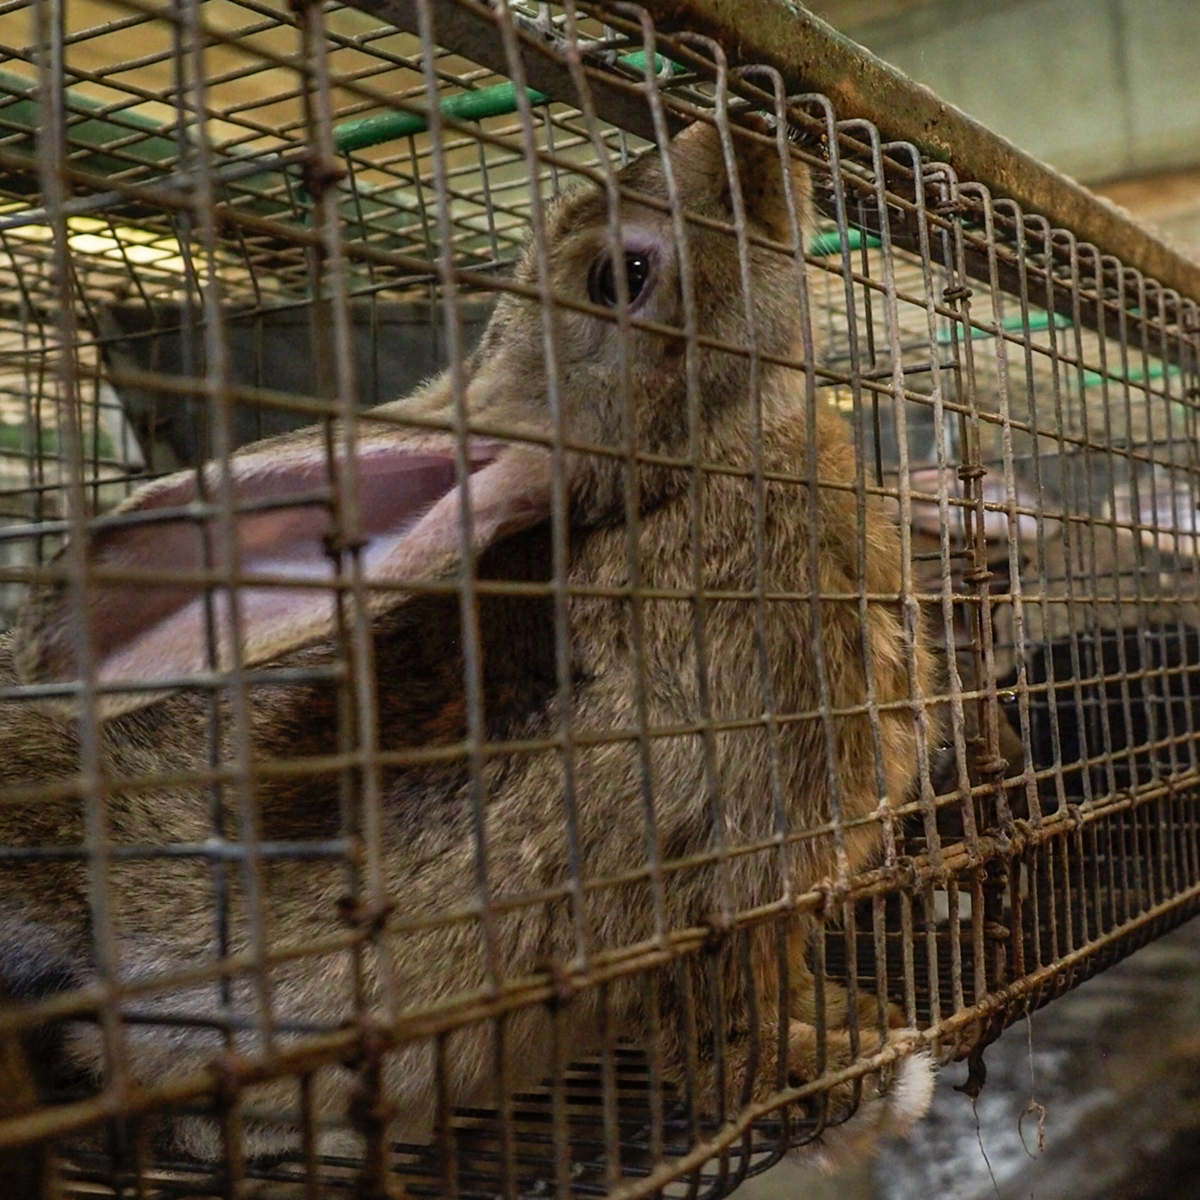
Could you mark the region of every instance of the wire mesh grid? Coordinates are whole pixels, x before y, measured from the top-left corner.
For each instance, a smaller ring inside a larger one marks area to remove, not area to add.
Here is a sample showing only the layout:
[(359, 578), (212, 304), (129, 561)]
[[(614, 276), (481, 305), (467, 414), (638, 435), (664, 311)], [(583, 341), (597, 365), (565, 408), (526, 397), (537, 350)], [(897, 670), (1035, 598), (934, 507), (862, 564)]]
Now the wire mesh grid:
[(13, 1062), (0, 1144), (35, 1196), (55, 1173), (67, 1194), (254, 1195), (722, 1195), (796, 1146), (836, 1147), (843, 1122), (903, 1125), (895, 1084), (921, 1050), (972, 1061), (1000, 1028), (1195, 912), (1200, 885), (1196, 838), (1196, 305), (880, 131), (696, 35), (665, 33), (632, 5), (144, 3), (21, 3), (0, 9), (0, 499), (4, 620), (14, 622), (0, 660), (2, 1032)]

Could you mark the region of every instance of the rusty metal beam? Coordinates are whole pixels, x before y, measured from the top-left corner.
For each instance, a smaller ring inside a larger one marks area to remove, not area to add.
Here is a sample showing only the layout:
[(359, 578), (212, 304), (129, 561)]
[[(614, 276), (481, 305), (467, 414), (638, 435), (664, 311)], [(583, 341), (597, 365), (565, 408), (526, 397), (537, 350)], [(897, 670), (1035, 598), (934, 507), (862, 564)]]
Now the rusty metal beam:
[(841, 116), (863, 118), (875, 124), (888, 138), (913, 142), (925, 157), (952, 163), (961, 179), (981, 182), (996, 195), (1015, 200), (1026, 212), (1040, 215), (1185, 296), (1200, 300), (1200, 264), (1143, 229), (1129, 214), (1023, 151), (848, 38), (792, 0), (640, 0), (663, 32), (691, 30), (717, 39), (738, 62), (768, 64), (780, 71), (790, 91), (814, 90), (827, 95)]

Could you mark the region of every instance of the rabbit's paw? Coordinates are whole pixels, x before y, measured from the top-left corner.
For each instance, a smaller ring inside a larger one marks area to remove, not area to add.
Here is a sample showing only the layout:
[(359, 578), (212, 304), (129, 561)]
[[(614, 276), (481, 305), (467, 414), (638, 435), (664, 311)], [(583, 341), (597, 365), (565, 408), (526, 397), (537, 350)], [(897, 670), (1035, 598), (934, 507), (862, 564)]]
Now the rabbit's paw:
[[(873, 1154), (882, 1140), (907, 1134), (929, 1109), (933, 1093), (935, 1070), (933, 1057), (924, 1050), (905, 1054), (857, 1080), (836, 1084), (828, 1092), (825, 1126), (817, 1139), (796, 1149), (795, 1156), (830, 1173)], [(814, 1026), (794, 1018), (789, 1024), (788, 1080), (794, 1087), (818, 1078), (818, 1033)], [(837, 1071), (859, 1058), (875, 1055), (883, 1046), (877, 1029), (864, 1028), (858, 1038), (857, 1056), (853, 1050), (848, 1029), (828, 1030), (825, 1039), (825, 1072)], [(913, 1030), (891, 1028), (886, 1035), (887, 1043), (902, 1043), (914, 1034)]]
[[(880, 1001), (874, 993), (859, 990), (852, 1004), (848, 991), (842, 984), (827, 978), (823, 980), (823, 997), (818, 1005), (815, 977), (805, 968), (794, 970), (789, 997), (788, 1014), (792, 1019), (810, 1025), (816, 1025), (818, 1007), (824, 1012), (826, 1025), (832, 1029), (844, 1029), (851, 1025), (850, 1012), (852, 1007), (858, 1017), (854, 1023), (861, 1030), (878, 1028), (880, 1021)], [(893, 1003), (884, 1001), (884, 1015), (888, 1028), (895, 1029), (905, 1025), (903, 1011)]]

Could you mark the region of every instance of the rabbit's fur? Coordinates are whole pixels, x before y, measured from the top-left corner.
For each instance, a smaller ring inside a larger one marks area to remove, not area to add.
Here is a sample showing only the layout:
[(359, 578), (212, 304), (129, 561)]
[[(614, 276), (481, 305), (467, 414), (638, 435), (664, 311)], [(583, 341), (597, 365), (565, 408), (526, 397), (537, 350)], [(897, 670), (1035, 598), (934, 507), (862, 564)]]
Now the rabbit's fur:
[[(487, 756), (481, 777), (491, 896), (511, 901), (557, 889), (554, 899), (507, 905), (493, 923), (504, 981), (579, 966), (577, 930), (585, 929), (590, 955), (655, 942), (638, 740), (598, 741), (586, 735), (640, 726), (629, 601), (607, 595), (571, 597), (568, 604), (577, 845), (583, 879), (624, 881), (583, 892), (573, 912), (562, 756), (552, 749)], [(666, 929), (690, 928), (806, 890), (839, 871), (829, 832), (790, 845), (791, 879), (782, 878), (753, 602), (712, 598), (704, 615), (711, 719), (748, 723), (711, 737), (723, 827), (715, 829), (690, 602), (650, 598), (642, 604), (646, 720), (651, 729), (684, 728), (648, 741), (654, 812), (662, 861), (760, 842), (766, 849), (667, 871), (663, 883)], [(378, 858), (364, 857), (364, 878), (395, 905), (382, 950), (365, 952), (362, 987), (384, 1016), (423, 1010), (490, 987), (477, 904), (475, 835), (466, 762), (455, 760), (383, 770)], [(815, 511), (807, 484), (767, 481), (764, 530), (767, 591), (807, 592), (814, 521), (821, 593), (870, 595), (866, 632), (889, 802), (902, 800), (918, 759), (910, 698), (930, 692), (926, 646), (905, 647), (899, 599), (900, 536), (873, 499), (866, 502), (867, 557), (859, 567), (854, 492), (823, 486)], [(686, 977), (671, 969), (660, 980), (664, 1067), (683, 1079), (685, 997), (690, 993), (701, 1051), (700, 1100), (711, 1104), (712, 977), (723, 984), (726, 1089), (736, 1106), (747, 1078), (750, 1003), (738, 948), (747, 936), (761, 1022), (754, 1095), (774, 1090), (777, 1013), (790, 1011), (790, 1076), (814, 1075), (813, 979), (802, 961), (812, 919), (799, 918), (790, 933), (792, 996), (780, 998), (774, 926), (718, 937)], [(458, 595), (401, 596), (392, 591), (377, 603), (373, 629), (379, 748), (388, 751), (456, 742), (467, 733)], [(109, 891), (121, 976), (137, 981), (211, 961), (217, 952), (212, 865), (180, 858), (113, 861)], [(551, 596), (484, 595), (478, 603), (487, 738), (545, 738), (562, 730)], [(78, 844), (84, 840), (83, 802), (37, 798), (38, 786), (79, 772), (79, 731), (71, 713), (26, 702), (0, 703), (0, 786), (11, 795), (0, 813), (5, 844)], [(768, 601), (761, 612), (775, 712), (812, 714), (821, 708), (813, 645), (820, 642), (832, 709), (865, 705), (864, 640), (856, 599), (822, 601), (818, 631), (808, 600)], [(540, 303), (505, 294), (464, 374), (471, 420), (551, 431)], [(178, 691), (108, 700), (99, 754), (107, 780), (203, 771), (210, 764), (209, 705), (202, 692)], [(547, 451), (535, 444), (501, 451), (493, 500), (473, 503), (480, 579), (551, 579)], [(0, 880), (8, 943), (33, 939), (80, 984), (93, 974), (87, 882), (81, 863), (5, 864)], [(204, 665), (198, 624), (162, 622), (150, 589), (100, 582), (92, 593), (97, 677), (169, 676)], [(625, 444), (616, 323), (559, 307), (556, 318), (563, 421), (568, 439), (612, 446)], [(629, 584), (621, 459), (568, 454), (570, 586), (620, 590)], [(760, 363), (763, 468), (804, 477), (811, 432), (821, 481), (850, 483), (855, 469), (848, 428), (818, 393), (816, 428), (808, 429), (804, 371)], [(337, 836), (347, 801), (329, 768), (230, 782), (220, 801), (227, 836), (242, 837), (250, 791), (260, 839), (296, 841)], [(281, 858), (260, 865), (268, 951), (306, 946), (345, 929), (338, 912), (348, 881), (340, 861)], [(246, 717), (256, 763), (337, 752), (338, 689), (321, 682), (252, 687)], [(638, 448), (676, 458), (689, 452), (684, 342), (635, 329), (628, 344)], [(643, 587), (693, 593), (688, 470), (641, 464), (638, 556)], [(702, 472), (703, 587), (742, 594), (755, 588), (753, 484), (743, 474)], [(114, 844), (202, 843), (212, 835), (211, 791), (170, 781), (146, 790), (112, 785), (105, 809)], [(699, 460), (745, 467), (751, 463), (748, 359), (698, 345)], [(275, 1019), (334, 1027), (353, 1016), (353, 956), (344, 950), (279, 963), (269, 973)], [(808, 717), (779, 726), (778, 771), (789, 832), (826, 827), (833, 816), (823, 721)], [(733, 235), (688, 224), (698, 334), (745, 345), (747, 334)], [(34, 599), (0, 652), (0, 685), (75, 676), (66, 594), (51, 590)], [(556, 292), (586, 300), (589, 271), (607, 248), (605, 196), (582, 188), (549, 210), (549, 267)], [(295, 590), (301, 601), (243, 629), (246, 662), (311, 667), (335, 663), (330, 611)], [(764, 355), (802, 358), (797, 267), (791, 255), (752, 247), (754, 333)], [(682, 328), (684, 317), (670, 216), (625, 198), (621, 215), (624, 243), (651, 257), (654, 273), (634, 315)], [(728, 222), (731, 195), (715, 130), (697, 123), (671, 144), (671, 167), (686, 210)], [(788, 242), (794, 238), (775, 146), (739, 140), (739, 172), (752, 234)], [(833, 719), (836, 776), (846, 822), (880, 807), (870, 720), (862, 713)], [(388, 1055), (385, 1076), (396, 1136), (427, 1135), (434, 1094), (431, 1045), (424, 1039)], [(126, 1030), (135, 1075), (148, 1081), (202, 1066), (222, 1050), (216, 1034), (135, 1024)], [(137, 566), (195, 565), (194, 536), (178, 523), (96, 535), (94, 561)], [(480, 1023), (452, 1035), (447, 1056), (451, 1102), (492, 1103), (493, 1025)], [(534, 1004), (507, 1016), (503, 1043), (512, 1086), (528, 1085), (552, 1071), (549, 1009)], [(248, 496), (272, 472), (324, 462), (324, 434), (308, 430), (251, 447), (234, 458), (237, 495)], [(909, 1058), (862, 1132), (901, 1129), (928, 1104), (928, 1064)], [(399, 554), (410, 574), (446, 574), (457, 559), (455, 506)], [(636, 1037), (647, 1032), (645, 975), (608, 985), (609, 1029)], [(446, 456), (448, 436), (365, 424), (359, 461), (426, 446)], [(214, 984), (138, 997), (137, 1010), (212, 1012), (219, 994)], [(565, 1025), (583, 1052), (597, 1044), (601, 990), (575, 991)], [(449, 416), (452, 392), (447, 374), (383, 411)], [(194, 476), (177, 476), (141, 489), (126, 510), (194, 500)], [(662, 156), (651, 153), (622, 170), (622, 185), (668, 199)], [(233, 949), (252, 949), (241, 868), (228, 868)], [(861, 868), (877, 846), (877, 821), (846, 829), (844, 868)], [(317, 1077), (322, 1110), (345, 1114), (350, 1075), (338, 1068)], [(176, 1140), (203, 1157), (221, 1152), (214, 1130), (200, 1120), (179, 1121)], [(213, 756), (237, 764), (237, 715), (222, 698)], [(68, 1037), (73, 1064), (101, 1069), (99, 1032), (86, 1027)], [(250, 1152), (271, 1152), (287, 1137), (281, 1130), (250, 1124)], [(235, 1008), (253, 1020), (258, 996), (244, 974), (233, 985)], [(878, 1048), (873, 999), (863, 1005), (862, 1048)], [(258, 1090), (256, 1099), (295, 1104), (294, 1083)], [(849, 1039), (833, 1028), (828, 1062), (848, 1062)], [(536, 254), (527, 249), (515, 277), (536, 287)], [(806, 212), (808, 174), (793, 165), (797, 211)], [(829, 986), (830, 1023), (846, 1018), (844, 1000)], [(265, 525), (242, 544), (243, 565), (253, 557)]]

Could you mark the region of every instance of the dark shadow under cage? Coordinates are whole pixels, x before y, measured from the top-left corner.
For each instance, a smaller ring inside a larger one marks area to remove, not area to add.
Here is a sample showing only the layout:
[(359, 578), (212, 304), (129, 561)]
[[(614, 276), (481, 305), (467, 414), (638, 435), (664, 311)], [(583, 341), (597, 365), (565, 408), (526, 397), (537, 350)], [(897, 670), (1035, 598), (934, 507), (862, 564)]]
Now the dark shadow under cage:
[[(800, 15), (782, 48), (755, 4), (734, 36), (713, 4), (258, 3), (32, 2), (0, 11), (0, 628), (0, 1080), (0, 1167), (18, 1196), (720, 1196), (796, 1147), (833, 1157), (916, 1119), (899, 1104), (925, 1055), (972, 1062), (1002, 1028), (1192, 915), (1198, 907), (1197, 322), (1195, 268), (958, 117), (951, 154), (878, 116), (890, 81)], [(862, 69), (861, 109), (846, 102), (819, 72)]]

